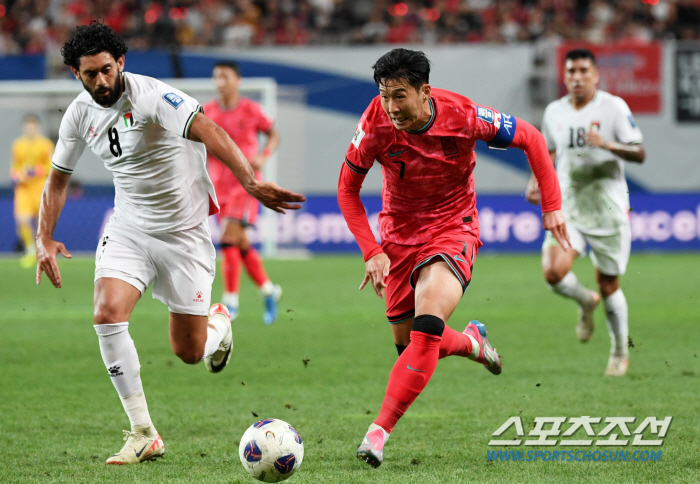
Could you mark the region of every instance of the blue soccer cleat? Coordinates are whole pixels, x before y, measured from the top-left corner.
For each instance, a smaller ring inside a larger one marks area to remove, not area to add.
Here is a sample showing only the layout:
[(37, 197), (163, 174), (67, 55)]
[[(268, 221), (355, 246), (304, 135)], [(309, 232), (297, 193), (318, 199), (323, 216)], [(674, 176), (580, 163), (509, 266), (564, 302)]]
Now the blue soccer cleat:
[(268, 295), (263, 295), (264, 301), (264, 309), (263, 320), (266, 325), (271, 325), (277, 318), (279, 313), (278, 302), (280, 299), (282, 294), (282, 290), (280, 286), (274, 283), (271, 293)]
[(237, 317), (239, 312), (239, 308), (238, 306), (226, 305), (230, 315), (230, 319), (232, 323)]

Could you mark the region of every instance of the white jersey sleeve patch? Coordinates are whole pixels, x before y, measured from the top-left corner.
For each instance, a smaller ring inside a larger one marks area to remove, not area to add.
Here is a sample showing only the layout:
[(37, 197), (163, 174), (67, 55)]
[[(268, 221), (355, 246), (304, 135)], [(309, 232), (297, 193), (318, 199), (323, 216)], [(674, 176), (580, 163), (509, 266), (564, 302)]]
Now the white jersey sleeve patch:
[(163, 99), (176, 109), (177, 109), (184, 103), (184, 99), (176, 93), (171, 92), (163, 95)]
[(202, 112), (202, 109), (198, 101), (183, 92), (176, 89), (162, 82), (158, 82), (158, 88), (148, 96), (150, 101), (154, 106), (154, 121), (167, 130), (184, 138), (188, 137), (190, 125), (197, 113)]

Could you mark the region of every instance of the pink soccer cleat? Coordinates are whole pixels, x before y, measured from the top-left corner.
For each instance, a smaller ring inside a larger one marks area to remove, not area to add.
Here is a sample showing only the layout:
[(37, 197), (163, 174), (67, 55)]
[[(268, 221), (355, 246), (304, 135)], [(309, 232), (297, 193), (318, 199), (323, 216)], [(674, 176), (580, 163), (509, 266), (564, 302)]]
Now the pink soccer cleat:
[(484, 365), (486, 369), (495, 375), (499, 375), (502, 371), (502, 363), (501, 358), (496, 351), (490, 344), (487, 335), (486, 325), (476, 320), (472, 320), (462, 333), (472, 337), (478, 345), (474, 347), (469, 358)]
[(378, 428), (367, 433), (357, 451), (357, 458), (366, 462), (374, 468), (379, 467), (383, 461), (384, 436), (381, 429)]

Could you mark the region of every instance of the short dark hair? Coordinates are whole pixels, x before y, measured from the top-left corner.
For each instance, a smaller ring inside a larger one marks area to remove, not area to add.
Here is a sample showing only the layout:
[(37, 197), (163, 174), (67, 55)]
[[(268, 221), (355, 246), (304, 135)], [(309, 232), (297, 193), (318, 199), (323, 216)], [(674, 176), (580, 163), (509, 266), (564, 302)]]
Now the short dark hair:
[(389, 80), (397, 80), (404, 79), (417, 90), (423, 85), (429, 82), (430, 62), (426, 56), (422, 51), (415, 51), (402, 48), (396, 48), (379, 58), (372, 67), (374, 70), (374, 80), (378, 87)]
[(240, 67), (238, 63), (232, 60), (219, 60), (221, 61), (217, 61), (214, 65), (214, 68), (220, 67), (224, 67), (232, 69), (239, 77), (241, 76), (240, 69)]
[(593, 65), (596, 65), (596, 59), (593, 53), (589, 50), (585, 48), (579, 48), (568, 51), (565, 57), (565, 62), (569, 60), (589, 59)]
[(80, 58), (85, 55), (92, 55), (107, 51), (116, 60), (127, 53), (128, 49), (124, 42), (110, 27), (95, 20), (92, 20), (89, 25), (79, 26), (75, 29), (70, 37), (63, 45), (61, 49), (61, 53), (65, 64), (74, 68), (78, 69), (80, 65)]

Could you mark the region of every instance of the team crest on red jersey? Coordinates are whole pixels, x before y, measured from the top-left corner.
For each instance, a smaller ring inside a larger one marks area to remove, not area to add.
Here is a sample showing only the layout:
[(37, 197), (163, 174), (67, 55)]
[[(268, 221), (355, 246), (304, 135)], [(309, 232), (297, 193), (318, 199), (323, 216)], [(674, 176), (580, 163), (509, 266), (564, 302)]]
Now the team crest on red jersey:
[(442, 137), (440, 138), (444, 153), (445, 156), (450, 156), (458, 153), (458, 149), (456, 141), (456, 138), (452, 136)]

